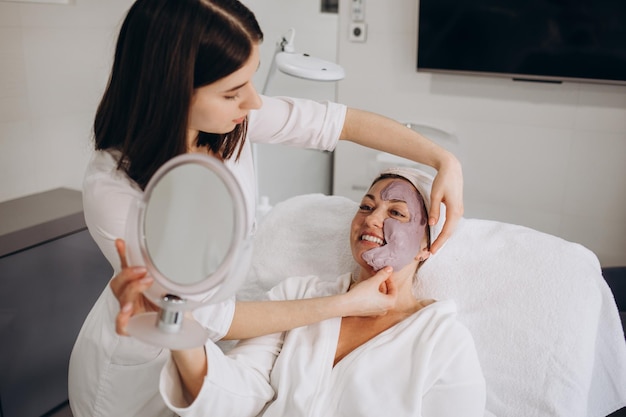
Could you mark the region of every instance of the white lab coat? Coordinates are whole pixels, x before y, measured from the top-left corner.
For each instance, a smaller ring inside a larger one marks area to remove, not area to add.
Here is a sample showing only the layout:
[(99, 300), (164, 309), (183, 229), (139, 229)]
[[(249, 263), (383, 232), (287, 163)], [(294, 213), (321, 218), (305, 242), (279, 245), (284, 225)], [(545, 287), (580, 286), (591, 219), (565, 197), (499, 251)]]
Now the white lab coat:
[[(148, 417), (171, 416), (172, 412), (167, 409), (158, 392), (158, 375), (169, 354), (168, 351), (153, 347), (128, 337), (121, 337), (116, 334), (114, 320), (120, 308), (108, 284), (86, 319), (76, 341), (70, 360), (68, 385), (70, 404), (74, 417), (94, 417), (123, 416)], [(253, 224), (256, 202), (256, 180), (250, 142), (275, 143), (326, 150), (334, 150), (345, 121), (346, 106), (335, 103), (321, 103), (299, 99), (262, 97), (263, 105), (261, 109), (250, 112), (247, 141), (238, 162), (226, 161), (226, 165), (239, 181), (248, 204), (249, 224)], [(114, 243), (115, 238), (124, 238), (126, 233), (127, 213), (134, 202), (144, 194), (125, 174), (116, 168), (117, 153), (98, 150), (87, 168), (83, 186), (83, 203), (86, 222), (90, 233), (112, 266), (115, 274), (121, 269)], [(198, 321), (207, 327), (214, 341), (225, 335), (231, 324), (234, 311), (234, 298), (219, 304), (208, 306), (194, 312)]]
[[(262, 415), (266, 417), (343, 417), (364, 416), (482, 417), (485, 411), (486, 395), (485, 382), (470, 332), (456, 319), (456, 304), (450, 300), (431, 304), (352, 351), (333, 367), (341, 322), (339, 317), (286, 332), (257, 338), (242, 342), (225, 356), (212, 342), (207, 342), (208, 372), (198, 397), (191, 405), (186, 401), (176, 367), (170, 357), (160, 376), (160, 390), (168, 406), (180, 416), (225, 416), (240, 417)], [(323, 281), (316, 277), (287, 279), (271, 291), (270, 299), (306, 298), (347, 292), (350, 282), (350, 273), (333, 282)]]

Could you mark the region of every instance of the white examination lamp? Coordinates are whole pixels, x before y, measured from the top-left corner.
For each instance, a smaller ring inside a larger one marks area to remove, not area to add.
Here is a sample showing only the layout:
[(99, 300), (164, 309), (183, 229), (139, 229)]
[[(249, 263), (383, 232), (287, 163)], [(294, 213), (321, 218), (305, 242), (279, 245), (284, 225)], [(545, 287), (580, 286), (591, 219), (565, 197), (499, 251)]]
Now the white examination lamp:
[[(342, 66), (335, 63), (317, 58), (305, 53), (295, 53), (294, 44), (295, 32), (295, 28), (291, 28), (281, 38), (277, 43), (269, 70), (262, 90), (262, 94), (266, 94), (278, 70), (285, 74), (295, 77), (315, 81), (326, 81), (331, 82), (338, 81), (345, 78), (345, 72)], [(257, 217), (260, 219), (269, 206), (269, 200), (265, 197), (257, 195)], [(255, 170), (258, 178), (258, 146), (255, 142), (252, 147)]]
[(284, 36), (276, 43), (276, 47), (269, 71), (263, 88), (262, 93), (266, 94), (277, 70), (288, 75), (304, 79), (318, 81), (337, 81), (345, 78), (345, 71), (339, 64), (313, 57), (305, 53), (294, 53), (294, 47), (295, 29), (290, 28)]

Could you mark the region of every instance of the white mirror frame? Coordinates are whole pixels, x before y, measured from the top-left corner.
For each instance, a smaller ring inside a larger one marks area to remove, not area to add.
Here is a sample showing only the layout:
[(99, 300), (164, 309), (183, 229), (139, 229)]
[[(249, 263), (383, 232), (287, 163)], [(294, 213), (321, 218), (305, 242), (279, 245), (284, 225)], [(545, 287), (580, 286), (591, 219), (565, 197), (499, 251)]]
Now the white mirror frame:
[[(184, 154), (173, 158), (157, 170), (147, 185), (142, 199), (138, 204), (136, 215), (130, 214), (127, 240), (132, 243), (129, 247), (129, 259), (136, 265), (145, 265), (150, 275), (154, 277), (156, 285), (152, 285), (146, 296), (157, 305), (161, 305), (161, 299), (166, 294), (173, 294), (186, 299), (196, 299), (198, 295), (202, 299), (199, 304), (205, 304), (208, 297), (214, 302), (218, 302), (231, 295), (230, 285), (218, 285), (227, 282), (230, 276), (233, 286), (241, 280), (234, 276), (233, 271), (240, 271), (238, 263), (241, 257), (250, 256), (244, 252), (250, 251), (250, 243), (247, 238), (247, 226), (246, 203), (243, 193), (235, 177), (222, 162), (213, 157), (201, 154)], [(215, 272), (205, 279), (197, 283), (184, 285), (176, 283), (163, 276), (153, 262), (148, 252), (144, 230), (145, 216), (152, 192), (161, 179), (175, 168), (184, 164), (195, 164), (200, 165), (216, 174), (223, 182), (232, 197), (234, 213), (234, 229), (229, 251)], [(198, 302), (191, 302), (188, 308), (194, 308), (198, 306)], [(135, 253), (138, 248), (139, 254)]]
[[(184, 154), (173, 158), (157, 170), (149, 182), (141, 200), (137, 200), (136, 205), (130, 209), (127, 228), (127, 251), (132, 265), (145, 265), (148, 272), (155, 280), (152, 286), (143, 294), (161, 309), (160, 313), (148, 312), (132, 316), (126, 329), (130, 335), (150, 344), (171, 349), (186, 349), (203, 345), (208, 337), (208, 333), (198, 322), (184, 317), (184, 311), (190, 311), (208, 304), (220, 302), (234, 294), (244, 279), (251, 259), (252, 248), (248, 233), (246, 202), (242, 190), (234, 176), (221, 161), (207, 155), (197, 154)], [(195, 164), (203, 166), (221, 179), (232, 197), (233, 217), (233, 233), (228, 252), (216, 270), (204, 280), (191, 284), (182, 285), (170, 280), (159, 272), (148, 253), (144, 230), (146, 213), (152, 192), (164, 176), (183, 164)]]

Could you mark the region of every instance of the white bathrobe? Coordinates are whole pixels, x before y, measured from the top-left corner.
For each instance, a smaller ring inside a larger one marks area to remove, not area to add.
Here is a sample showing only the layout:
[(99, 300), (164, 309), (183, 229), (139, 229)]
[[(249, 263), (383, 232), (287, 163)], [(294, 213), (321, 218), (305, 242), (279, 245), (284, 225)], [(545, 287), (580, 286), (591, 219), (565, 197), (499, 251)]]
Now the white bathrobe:
[[(177, 370), (170, 357), (161, 374), (160, 389), (167, 406), (181, 416), (248, 416), (281, 417), (316, 416), (325, 417), (384, 416), (483, 417), (486, 398), (485, 382), (470, 333), (456, 318), (456, 303), (448, 300), (433, 303), (375, 337), (350, 353), (333, 367), (341, 322), (339, 317), (286, 332), (257, 338), (242, 342), (226, 355), (211, 342), (207, 343), (208, 372), (198, 398), (190, 405), (186, 400)], [(350, 273), (333, 282), (323, 281), (316, 277), (288, 279), (271, 291), (270, 299), (308, 298), (346, 292), (350, 282)]]

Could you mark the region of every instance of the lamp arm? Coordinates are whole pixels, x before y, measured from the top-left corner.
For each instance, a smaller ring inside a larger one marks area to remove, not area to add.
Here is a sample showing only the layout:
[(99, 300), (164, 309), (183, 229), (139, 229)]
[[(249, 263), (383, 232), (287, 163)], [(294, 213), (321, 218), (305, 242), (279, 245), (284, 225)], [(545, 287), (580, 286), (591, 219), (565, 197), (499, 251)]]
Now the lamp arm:
[(291, 53), (295, 52), (294, 42), (295, 36), (295, 30), (294, 28), (290, 28), (282, 38), (281, 43), (280, 41), (281, 51)]
[(262, 91), (262, 94), (264, 95), (268, 92), (269, 87), (275, 76), (277, 70), (276, 57), (277, 54), (282, 51), (281, 43), (277, 43), (274, 53), (272, 57), (271, 64), (267, 75), (265, 81)]
[(261, 93), (265, 95), (269, 88), (269, 87), (275, 76), (277, 68), (276, 59), (276, 55), (280, 52), (285, 52), (294, 53), (294, 47), (295, 29), (291, 27), (281, 38), (276, 44), (270, 67)]

